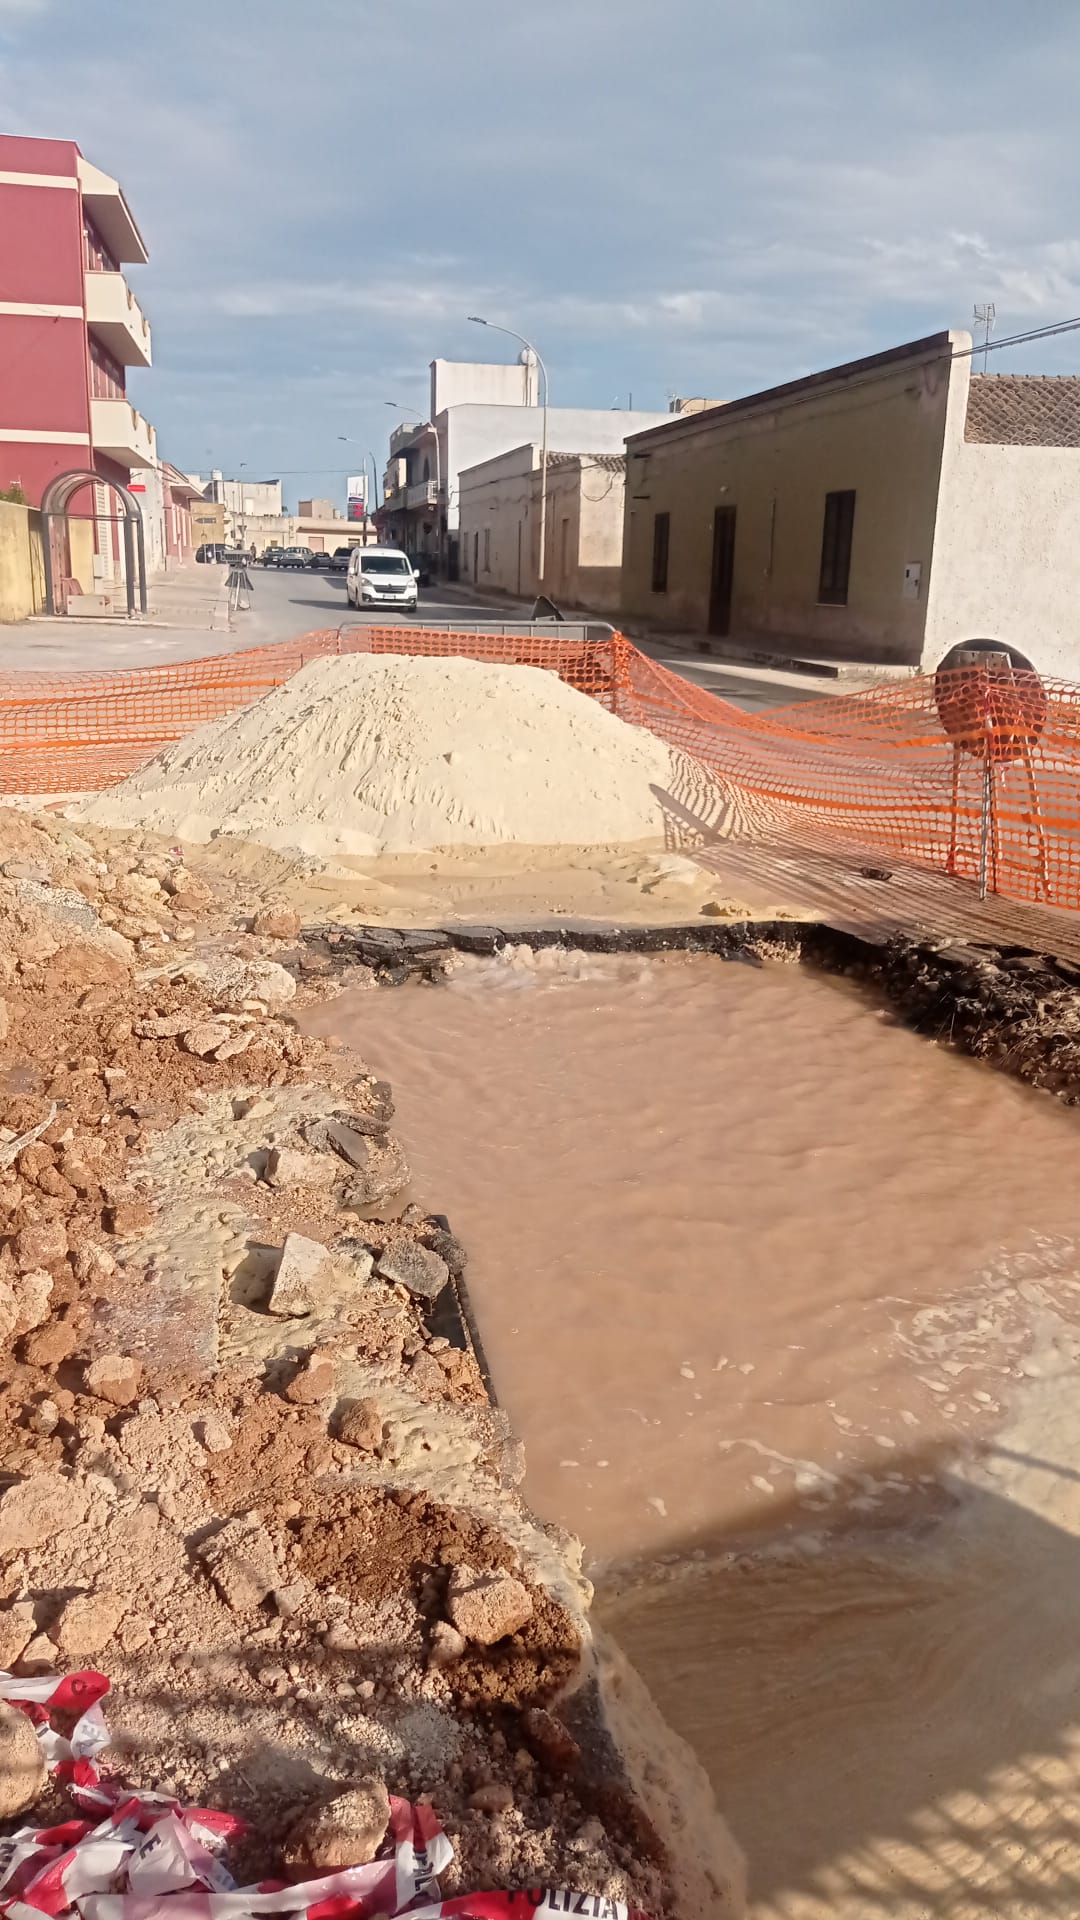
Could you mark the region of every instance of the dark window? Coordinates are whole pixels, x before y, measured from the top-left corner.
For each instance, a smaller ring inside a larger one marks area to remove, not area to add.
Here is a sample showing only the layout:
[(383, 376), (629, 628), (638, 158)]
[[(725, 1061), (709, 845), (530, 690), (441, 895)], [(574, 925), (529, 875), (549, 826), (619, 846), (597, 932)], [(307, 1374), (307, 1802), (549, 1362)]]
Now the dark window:
[(854, 490), (830, 492), (826, 494), (818, 598), (820, 604), (847, 605), (856, 495)]
[(670, 513), (665, 512), (655, 514), (654, 519), (652, 571), (652, 592), (663, 592), (667, 591), (670, 532)]
[(92, 398), (126, 398), (124, 369), (94, 338), (89, 339), (89, 350)]

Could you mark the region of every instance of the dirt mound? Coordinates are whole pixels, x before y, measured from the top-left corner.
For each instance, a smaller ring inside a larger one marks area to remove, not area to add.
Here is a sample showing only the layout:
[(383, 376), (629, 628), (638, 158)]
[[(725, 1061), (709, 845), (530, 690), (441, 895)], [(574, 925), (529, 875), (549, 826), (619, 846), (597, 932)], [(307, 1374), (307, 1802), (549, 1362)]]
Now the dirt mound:
[(599, 703), (539, 669), (466, 660), (353, 655), (313, 661), (249, 708), (200, 729), (81, 810), (80, 818), (107, 826), (153, 828), (200, 844), (223, 832), (269, 847), (316, 855), (369, 855), (509, 844), (542, 847), (661, 843), (669, 795), (681, 790), (675, 758), (658, 738), (613, 716)]

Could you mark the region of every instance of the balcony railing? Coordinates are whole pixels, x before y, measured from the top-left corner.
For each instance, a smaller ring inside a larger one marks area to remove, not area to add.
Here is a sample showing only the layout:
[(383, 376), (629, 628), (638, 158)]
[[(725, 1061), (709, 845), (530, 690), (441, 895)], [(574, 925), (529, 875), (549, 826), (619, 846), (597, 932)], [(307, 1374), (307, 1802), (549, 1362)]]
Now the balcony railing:
[(125, 400), (94, 398), (91, 403), (91, 429), (94, 448), (128, 469), (156, 466), (157, 462), (155, 432), (149, 422)]
[(152, 364), (151, 335), (149, 324), (127, 282), (121, 272), (91, 271), (85, 274), (85, 292), (88, 327), (120, 365), (148, 367)]
[(439, 494), (435, 481), (429, 480), (409, 486), (406, 495), (406, 504), (409, 508), (435, 506)]

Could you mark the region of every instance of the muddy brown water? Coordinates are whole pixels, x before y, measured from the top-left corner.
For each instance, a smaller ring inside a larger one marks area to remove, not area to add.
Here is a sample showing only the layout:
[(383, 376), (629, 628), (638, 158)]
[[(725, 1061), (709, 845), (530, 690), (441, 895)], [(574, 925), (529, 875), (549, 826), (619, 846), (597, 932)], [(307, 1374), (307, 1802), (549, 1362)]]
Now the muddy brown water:
[(392, 1079), (418, 1196), (447, 1211), (470, 1251), (469, 1284), (499, 1394), (526, 1443), (531, 1504), (584, 1539), (601, 1619), (617, 1633), (673, 1724), (693, 1744), (750, 1859), (755, 1914), (939, 1916), (1073, 1914), (1080, 1899), (1080, 1424), (1079, 1117), (1042, 1097), (909, 1034), (854, 990), (792, 966), (758, 970), (695, 958), (560, 961), (522, 956), (463, 968), (448, 988), (343, 994), (309, 1019)]

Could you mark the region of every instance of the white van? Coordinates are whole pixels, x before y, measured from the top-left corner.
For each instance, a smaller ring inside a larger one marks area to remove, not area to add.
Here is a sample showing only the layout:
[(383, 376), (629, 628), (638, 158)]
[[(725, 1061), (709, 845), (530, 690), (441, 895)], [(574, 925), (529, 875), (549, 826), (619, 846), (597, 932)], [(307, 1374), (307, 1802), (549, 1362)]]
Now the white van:
[(418, 603), (418, 583), (407, 556), (399, 548), (371, 546), (354, 548), (347, 573), (347, 596), (350, 606), (359, 610), (365, 607), (392, 606), (414, 611)]

